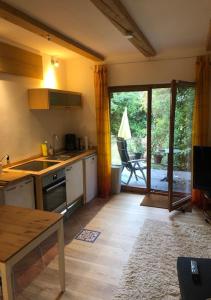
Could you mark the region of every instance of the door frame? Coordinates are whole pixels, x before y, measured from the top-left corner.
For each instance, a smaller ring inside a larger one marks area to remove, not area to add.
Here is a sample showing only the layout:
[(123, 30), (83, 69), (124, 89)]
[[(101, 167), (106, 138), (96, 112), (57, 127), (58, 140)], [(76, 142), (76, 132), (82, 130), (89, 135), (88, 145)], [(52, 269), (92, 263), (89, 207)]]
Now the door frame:
[(122, 185), (121, 186), (122, 191), (136, 193), (144, 194), (152, 192), (153, 193), (165, 194), (166, 196), (168, 193), (168, 191), (164, 191), (151, 189), (151, 123), (152, 101), (152, 90), (158, 88), (171, 88), (171, 83), (165, 83), (163, 84), (158, 84), (138, 85), (116, 86), (110, 86), (108, 89), (110, 104), (111, 102), (111, 94), (117, 92), (123, 92), (146, 91), (148, 92), (147, 113), (147, 184), (146, 188), (141, 187), (137, 187)]

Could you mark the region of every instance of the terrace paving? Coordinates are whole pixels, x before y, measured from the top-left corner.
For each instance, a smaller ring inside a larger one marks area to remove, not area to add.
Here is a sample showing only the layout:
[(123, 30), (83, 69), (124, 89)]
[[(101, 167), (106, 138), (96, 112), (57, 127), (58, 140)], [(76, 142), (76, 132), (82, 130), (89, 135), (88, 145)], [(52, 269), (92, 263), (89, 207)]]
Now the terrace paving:
[[(191, 188), (191, 172), (185, 171), (174, 171), (174, 181), (173, 185), (174, 191), (181, 192), (190, 192)], [(161, 180), (166, 177), (167, 177), (167, 171), (165, 170), (151, 169), (151, 188), (156, 190), (167, 191), (168, 191), (168, 181), (164, 180)], [(139, 179), (137, 182), (134, 175), (133, 175), (128, 186), (138, 187), (142, 188), (146, 187), (145, 183), (143, 179)], [(127, 183), (128, 177), (129, 179), (130, 172), (125, 169), (124, 168), (121, 178), (123, 186), (126, 181)], [(145, 169), (145, 173), (146, 175), (146, 171)]]

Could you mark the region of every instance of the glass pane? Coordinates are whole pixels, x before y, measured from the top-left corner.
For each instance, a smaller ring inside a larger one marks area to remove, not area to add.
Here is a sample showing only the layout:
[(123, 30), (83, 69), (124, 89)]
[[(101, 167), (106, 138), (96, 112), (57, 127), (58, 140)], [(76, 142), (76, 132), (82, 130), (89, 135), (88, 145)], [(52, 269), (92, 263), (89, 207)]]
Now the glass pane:
[(62, 107), (66, 107), (70, 106), (71, 107), (76, 106), (80, 106), (81, 104), (81, 95), (76, 93), (63, 93), (53, 91), (51, 92), (50, 93), (50, 104), (53, 106)]
[(50, 91), (50, 104), (53, 106), (58, 106), (58, 107), (62, 106), (66, 106), (66, 105), (68, 94), (55, 92), (56, 91), (52, 91), (51, 93)]
[(168, 191), (168, 181), (167, 177), (168, 161), (169, 139), (169, 134), (170, 102), (171, 92), (170, 88), (158, 88), (152, 90), (152, 101), (151, 124), (151, 154), (152, 152), (151, 161), (151, 189), (155, 190)]
[(77, 94), (73, 94), (75, 93), (71, 94), (68, 94), (66, 106), (80, 106), (81, 104), (81, 95)]
[(137, 91), (135, 92), (118, 92), (112, 93), (111, 102), (111, 129), (112, 165), (122, 165), (121, 181), (123, 185), (144, 188), (146, 188), (147, 143), (147, 109), (148, 91)]
[(191, 194), (191, 173), (192, 151), (192, 126), (193, 106), (194, 102), (195, 90), (193, 87), (189, 87), (179, 86), (177, 89), (175, 112), (174, 138), (173, 153), (173, 202), (174, 202), (190, 194)]

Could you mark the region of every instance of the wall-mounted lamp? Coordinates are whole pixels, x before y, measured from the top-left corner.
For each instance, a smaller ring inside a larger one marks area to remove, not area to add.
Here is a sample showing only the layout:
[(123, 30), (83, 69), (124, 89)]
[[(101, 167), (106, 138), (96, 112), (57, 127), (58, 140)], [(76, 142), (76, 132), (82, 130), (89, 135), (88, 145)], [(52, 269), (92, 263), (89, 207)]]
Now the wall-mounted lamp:
[(59, 63), (58, 58), (53, 57), (52, 56), (51, 61), (52, 66), (57, 68), (58, 66), (59, 68)]
[(46, 37), (48, 41), (51, 41), (51, 36), (48, 34), (46, 34)]

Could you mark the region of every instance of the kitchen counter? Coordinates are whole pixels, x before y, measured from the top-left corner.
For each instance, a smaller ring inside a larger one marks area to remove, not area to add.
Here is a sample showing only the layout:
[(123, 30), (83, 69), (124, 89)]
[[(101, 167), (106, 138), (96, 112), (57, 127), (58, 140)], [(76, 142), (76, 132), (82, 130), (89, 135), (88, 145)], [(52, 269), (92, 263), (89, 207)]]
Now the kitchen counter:
[[(60, 168), (66, 167), (68, 165), (82, 159), (95, 153), (96, 153), (96, 150), (86, 150), (88, 151), (79, 152), (77, 156), (76, 154), (75, 156), (65, 160), (55, 160), (48, 158), (42, 156), (35, 159), (24, 160), (24, 163), (32, 161), (49, 161), (56, 162), (58, 163), (45, 169), (40, 171), (25, 171), (21, 170), (11, 169), (12, 167), (4, 168), (3, 171), (5, 172), (1, 173), (5, 176), (6, 179), (6, 173), (8, 176), (8, 178), (11, 177), (10, 181), (15, 180), (16, 177), (22, 178), (25, 176), (30, 175), (41, 176), (46, 174), (52, 171), (57, 170)], [(23, 160), (22, 162), (17, 162), (17, 163), (12, 166), (16, 166), (21, 165), (23, 164)], [(5, 180), (0, 177), (0, 180)], [(16, 174), (16, 175), (14, 175), (12, 174)], [(21, 174), (19, 175), (17, 175), (17, 174)]]
[(10, 170), (6, 171), (6, 169), (4, 169), (2, 173), (0, 175), (0, 186), (2, 186), (3, 187), (12, 182), (24, 179), (27, 177), (31, 176), (30, 175), (25, 173), (26, 172), (22, 172), (22, 171), (17, 173), (15, 172), (10, 172)]
[[(63, 160), (55, 159), (54, 160), (47, 157), (47, 158), (42, 156), (21, 161), (13, 164), (8, 167), (3, 169), (2, 180), (4, 179), (7, 185), (6, 178), (12, 182), (27, 176), (34, 176), (35, 192), (35, 206), (37, 209), (44, 210), (43, 197), (43, 177), (53, 174), (59, 170), (64, 169), (68, 166), (76, 162), (84, 159), (94, 154), (96, 154), (96, 150), (89, 150), (81, 152), (72, 154), (73, 156), (68, 159)], [(13, 169), (11, 168), (25, 164), (29, 162), (37, 162), (35, 161), (50, 162), (56, 162), (56, 164), (48, 166), (40, 171), (23, 170), (17, 169)], [(0, 184), (0, 191), (2, 184), (3, 180)]]

